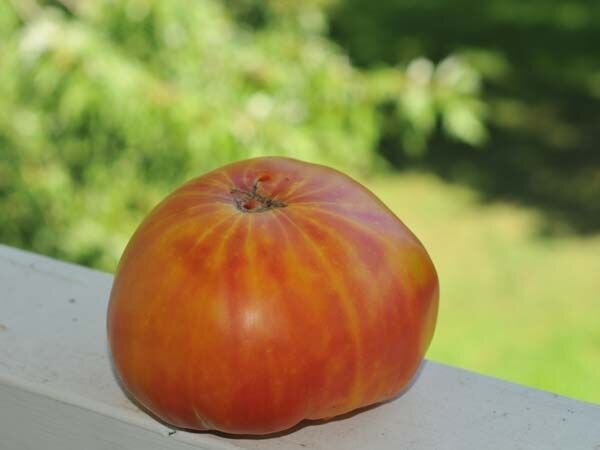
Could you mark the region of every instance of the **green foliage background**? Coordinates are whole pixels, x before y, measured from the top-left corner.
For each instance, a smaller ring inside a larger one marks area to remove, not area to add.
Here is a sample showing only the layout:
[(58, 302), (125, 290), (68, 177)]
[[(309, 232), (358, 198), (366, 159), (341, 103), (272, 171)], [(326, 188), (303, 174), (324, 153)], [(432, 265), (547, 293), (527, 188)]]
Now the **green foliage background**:
[[(437, 74), (429, 61), (414, 62), (413, 76), (393, 67), (372, 75), (356, 69), (342, 50), (326, 38), (326, 17), (319, 3), (272, 2), (268, 22), (257, 30), (243, 19), (255, 5), (233, 2), (229, 5), (215, 1), (151, 0), (105, 1), (44, 4), (32, 2), (2, 3), (0, 37), (0, 140), (2, 151), (0, 166), (0, 204), (5, 212), (0, 219), (0, 240), (103, 269), (112, 269), (134, 225), (149, 208), (178, 183), (235, 159), (270, 154), (286, 155), (333, 164), (348, 170), (368, 171), (378, 167), (378, 157), (373, 150), (378, 128), (377, 105), (392, 100), (406, 110), (406, 139), (411, 150), (423, 151), (425, 138), (432, 128), (436, 109), (458, 107), (460, 119), (450, 110), (448, 131), (467, 141), (477, 141), (485, 134), (474, 113), (458, 99), (476, 93), (477, 76), (455, 59), (442, 64)], [(433, 87), (431, 77), (438, 76), (439, 86)]]
[[(442, 316), (431, 357), (488, 373), (600, 402), (600, 383), (593, 383), (592, 374), (600, 372), (600, 329), (589, 309), (599, 312), (598, 295), (600, 208), (600, 58), (595, 43), (600, 42), (600, 7), (594, 1), (535, 0), (447, 1), (271, 0), (0, 0), (0, 242), (112, 272), (132, 231), (149, 209), (181, 182), (233, 160), (262, 155), (285, 155), (332, 165), (361, 178), (400, 214), (429, 247), (442, 277)], [(517, 312), (523, 303), (520, 333), (501, 333), (502, 324), (488, 317)], [(456, 270), (461, 254), (474, 263), (471, 270)], [(572, 311), (569, 332), (561, 331), (566, 311)], [(509, 350), (523, 346), (522, 354)]]

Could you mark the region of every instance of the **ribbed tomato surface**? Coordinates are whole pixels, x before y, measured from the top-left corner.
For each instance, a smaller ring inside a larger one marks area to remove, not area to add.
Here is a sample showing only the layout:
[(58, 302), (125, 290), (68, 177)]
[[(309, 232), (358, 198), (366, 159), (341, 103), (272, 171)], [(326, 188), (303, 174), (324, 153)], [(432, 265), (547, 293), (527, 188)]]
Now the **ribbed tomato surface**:
[(177, 427), (235, 433), (264, 434), (286, 429), (305, 419), (328, 418), (396, 396), (412, 379), (432, 338), (438, 308), (438, 281), (433, 264), (420, 242), (387, 207), (362, 185), (336, 170), (287, 158), (271, 157), (242, 161), (218, 169), (183, 185), (157, 206), (134, 234), (121, 259), (112, 289), (108, 313), (108, 336), (114, 367), (124, 389), (144, 407), (163, 420)]

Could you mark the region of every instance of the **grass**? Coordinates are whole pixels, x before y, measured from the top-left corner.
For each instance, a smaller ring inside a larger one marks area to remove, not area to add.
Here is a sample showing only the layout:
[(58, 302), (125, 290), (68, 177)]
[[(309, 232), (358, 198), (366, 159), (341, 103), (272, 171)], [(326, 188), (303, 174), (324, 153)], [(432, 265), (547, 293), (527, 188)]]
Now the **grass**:
[(438, 270), (441, 288), (440, 312), (435, 337), (427, 355), (431, 359), (586, 401), (600, 403), (600, 253), (600, 236), (590, 237), (567, 236), (549, 237), (540, 232), (544, 221), (532, 210), (509, 204), (486, 204), (479, 201), (475, 192), (463, 187), (449, 184), (429, 175), (413, 173), (378, 177), (365, 182), (417, 235), (427, 248)]

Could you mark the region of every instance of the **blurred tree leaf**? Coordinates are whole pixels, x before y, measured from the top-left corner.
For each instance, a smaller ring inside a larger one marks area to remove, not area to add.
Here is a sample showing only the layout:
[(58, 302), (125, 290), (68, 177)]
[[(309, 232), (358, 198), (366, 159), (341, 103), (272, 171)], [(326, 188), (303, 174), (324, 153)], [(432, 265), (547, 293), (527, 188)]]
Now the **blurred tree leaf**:
[(264, 2), (200, 0), (192, 3), (182, 0), (103, 0), (88, 2), (30, 0), (0, 5), (0, 153), (0, 174), (11, 173), (0, 185), (0, 207), (6, 211), (0, 231), (2, 241), (105, 269), (112, 269), (136, 224), (160, 198), (183, 181), (232, 160), (268, 154), (286, 155), (336, 165), (350, 171), (367, 171), (381, 163), (375, 149), (380, 128), (379, 105), (394, 98), (398, 114), (389, 120), (390, 126), (400, 128), (408, 152), (423, 153), (441, 115), (450, 135), (475, 145), (484, 135), (479, 109), (470, 106), (478, 91), (471, 87), (470, 72), (460, 64), (435, 66), (426, 59), (416, 59), (405, 70), (390, 68), (383, 88), (380, 74), (357, 70), (343, 51), (327, 39), (327, 0), (314, 0), (304, 3), (280, 0)]

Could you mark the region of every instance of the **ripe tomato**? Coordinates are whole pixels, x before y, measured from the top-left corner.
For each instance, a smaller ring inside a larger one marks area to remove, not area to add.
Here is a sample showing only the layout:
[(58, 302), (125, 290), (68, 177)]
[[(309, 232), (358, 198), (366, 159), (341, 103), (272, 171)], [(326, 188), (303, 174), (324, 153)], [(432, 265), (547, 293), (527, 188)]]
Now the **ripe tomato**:
[(234, 433), (263, 434), (287, 429), (304, 419), (330, 418), (396, 396), (412, 379), (432, 338), (438, 308), (438, 280), (433, 264), (420, 242), (388, 208), (363, 186), (334, 169), (286, 158), (270, 157), (242, 161), (217, 169), (180, 187), (157, 206), (136, 231), (124, 252), (115, 278), (108, 311), (108, 336), (114, 367), (124, 389), (143, 406), (164, 421), (178, 427)]

